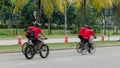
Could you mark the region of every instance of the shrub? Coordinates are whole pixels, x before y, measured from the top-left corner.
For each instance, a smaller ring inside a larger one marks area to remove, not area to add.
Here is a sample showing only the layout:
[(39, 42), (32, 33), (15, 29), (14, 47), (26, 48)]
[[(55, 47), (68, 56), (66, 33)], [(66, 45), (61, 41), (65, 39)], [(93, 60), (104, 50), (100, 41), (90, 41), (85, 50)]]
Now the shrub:
[(0, 24), (0, 27), (1, 29), (8, 28), (8, 24)]

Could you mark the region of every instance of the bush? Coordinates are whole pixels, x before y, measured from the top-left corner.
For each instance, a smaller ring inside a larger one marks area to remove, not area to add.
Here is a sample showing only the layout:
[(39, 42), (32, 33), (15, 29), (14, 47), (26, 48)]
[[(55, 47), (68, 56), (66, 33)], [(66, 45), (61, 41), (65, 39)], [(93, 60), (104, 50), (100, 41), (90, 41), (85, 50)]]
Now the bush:
[(77, 34), (78, 33), (78, 29), (72, 29), (71, 33), (73, 34)]
[(0, 29), (0, 35), (13, 35), (14, 31), (14, 29)]
[(0, 24), (0, 27), (1, 29), (8, 28), (8, 24)]
[(72, 25), (71, 28), (71, 33), (76, 34), (78, 33), (78, 27), (75, 26), (77, 25)]

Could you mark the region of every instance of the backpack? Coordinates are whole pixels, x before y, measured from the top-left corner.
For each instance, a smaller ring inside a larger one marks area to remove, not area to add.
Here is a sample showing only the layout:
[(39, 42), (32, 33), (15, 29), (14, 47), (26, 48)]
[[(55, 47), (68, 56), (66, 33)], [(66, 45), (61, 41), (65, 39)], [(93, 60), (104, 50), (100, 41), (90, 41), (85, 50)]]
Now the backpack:
[(34, 31), (33, 31), (29, 29), (26, 31), (27, 36), (26, 34), (26, 36), (31, 40), (35, 39), (34, 38)]

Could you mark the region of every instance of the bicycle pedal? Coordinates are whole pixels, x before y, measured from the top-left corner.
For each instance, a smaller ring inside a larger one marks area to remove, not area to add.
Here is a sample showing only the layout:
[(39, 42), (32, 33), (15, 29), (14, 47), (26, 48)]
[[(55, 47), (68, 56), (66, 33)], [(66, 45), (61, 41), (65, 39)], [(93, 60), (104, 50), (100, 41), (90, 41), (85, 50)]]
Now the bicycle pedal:
[(36, 54), (40, 53), (38, 52), (38, 51), (34, 53)]
[(38, 51), (36, 49), (35, 54), (38, 54)]

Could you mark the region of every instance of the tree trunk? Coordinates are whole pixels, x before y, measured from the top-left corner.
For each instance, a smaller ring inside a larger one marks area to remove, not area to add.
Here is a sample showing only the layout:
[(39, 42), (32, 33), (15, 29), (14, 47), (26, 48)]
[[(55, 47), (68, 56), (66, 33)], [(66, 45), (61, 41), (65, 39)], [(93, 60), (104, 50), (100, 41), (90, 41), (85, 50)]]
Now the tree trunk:
[(41, 0), (35, 0), (35, 4), (36, 14), (36, 22), (39, 23), (40, 23), (40, 17), (41, 11), (40, 13), (41, 5)]
[(82, 14), (83, 20), (83, 24), (86, 24), (86, 0), (82, 0)]
[(49, 16), (48, 23), (48, 35), (52, 34), (51, 33), (51, 27), (50, 18)]

